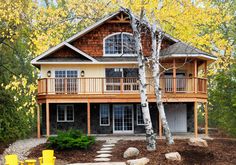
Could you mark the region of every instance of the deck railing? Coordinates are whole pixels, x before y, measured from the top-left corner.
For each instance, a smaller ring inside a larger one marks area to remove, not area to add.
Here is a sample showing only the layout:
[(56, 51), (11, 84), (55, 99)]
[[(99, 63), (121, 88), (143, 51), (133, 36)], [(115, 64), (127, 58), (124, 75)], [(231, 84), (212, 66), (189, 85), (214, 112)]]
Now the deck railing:
[[(44, 78), (38, 80), (38, 95), (53, 94), (95, 94), (116, 93), (138, 93), (139, 89), (138, 78)], [(207, 93), (207, 80), (203, 78), (160, 78), (160, 85), (163, 93)], [(147, 90), (148, 94), (154, 94), (154, 82), (152, 78), (146, 78), (147, 82)]]

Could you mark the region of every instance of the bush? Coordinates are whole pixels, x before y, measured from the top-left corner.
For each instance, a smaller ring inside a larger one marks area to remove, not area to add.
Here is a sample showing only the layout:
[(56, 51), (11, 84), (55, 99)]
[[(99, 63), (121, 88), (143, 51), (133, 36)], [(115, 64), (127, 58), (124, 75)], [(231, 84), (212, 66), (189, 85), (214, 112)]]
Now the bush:
[(88, 136), (82, 133), (78, 130), (70, 130), (65, 132), (61, 131), (58, 132), (58, 136), (54, 137), (50, 137), (48, 140), (48, 147), (49, 147), (60, 150), (71, 149), (87, 149), (92, 146), (95, 142), (95, 137), (91, 136)]

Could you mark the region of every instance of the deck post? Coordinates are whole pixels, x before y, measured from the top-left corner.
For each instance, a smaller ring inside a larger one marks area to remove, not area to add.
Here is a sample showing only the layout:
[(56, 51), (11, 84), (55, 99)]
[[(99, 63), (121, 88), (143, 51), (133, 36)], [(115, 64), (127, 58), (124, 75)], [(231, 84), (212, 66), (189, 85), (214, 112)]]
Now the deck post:
[(46, 102), (46, 136), (49, 137), (50, 135), (50, 119), (49, 108), (49, 104), (47, 100)]
[(91, 128), (90, 123), (91, 125), (90, 118), (90, 103), (88, 100), (87, 105), (87, 134), (90, 135), (91, 133)]
[(159, 137), (162, 138), (162, 126), (160, 114), (159, 115)]
[(37, 104), (37, 138), (40, 138), (41, 137), (40, 128), (40, 118), (41, 120), (40, 114), (41, 108), (41, 104)]
[(197, 63), (197, 59), (195, 59), (194, 62), (194, 93), (197, 93), (198, 86), (197, 88), (198, 84), (197, 83), (198, 81), (197, 82), (198, 79), (197, 78), (198, 74), (197, 76), (198, 72)]
[(177, 60), (173, 59), (173, 92), (176, 93), (176, 61)]
[(203, 104), (205, 104), (204, 108), (205, 106), (205, 135), (208, 136), (208, 109), (207, 102)]
[(197, 107), (197, 103), (195, 100), (194, 105), (194, 135), (196, 139), (198, 136), (198, 116)]

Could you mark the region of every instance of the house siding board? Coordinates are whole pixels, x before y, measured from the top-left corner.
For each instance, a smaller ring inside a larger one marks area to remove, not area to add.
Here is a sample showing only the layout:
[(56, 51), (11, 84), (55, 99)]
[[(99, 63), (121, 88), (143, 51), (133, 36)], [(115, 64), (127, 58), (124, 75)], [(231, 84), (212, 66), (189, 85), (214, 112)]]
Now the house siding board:
[(187, 131), (190, 132), (194, 132), (194, 103), (187, 103)]
[[(71, 129), (71, 128), (80, 130), (84, 133), (87, 133), (87, 107), (86, 103), (75, 103), (74, 106), (74, 122), (57, 122), (57, 110), (56, 108), (57, 104), (50, 104), (49, 108), (50, 110), (50, 134), (57, 134), (58, 130), (66, 130)], [(99, 110), (100, 104), (98, 103), (91, 103), (90, 108), (91, 118), (90, 116), (91, 124), (91, 133), (94, 134), (112, 134), (113, 132), (113, 113), (112, 109), (114, 104), (108, 103), (110, 107), (110, 125), (108, 126), (100, 126), (99, 114)], [(156, 103), (149, 103), (150, 109), (150, 113), (154, 131), (156, 134), (159, 130), (159, 120), (158, 111), (156, 105)], [(189, 132), (193, 132), (194, 128), (193, 114), (193, 103), (184, 103), (182, 104), (187, 104), (187, 131)], [(128, 103), (133, 105), (134, 125), (134, 134), (141, 134), (145, 133), (145, 127), (142, 125), (137, 125), (137, 114), (136, 107), (138, 103)], [(46, 133), (46, 107), (44, 103), (42, 106), (42, 115), (41, 132), (44, 136)], [(170, 104), (180, 104), (178, 103), (167, 103)], [(122, 103), (114, 103), (117, 104), (124, 104)]]
[[(50, 117), (50, 134), (58, 134), (56, 133), (60, 130), (67, 130), (72, 128), (74, 129), (78, 129), (85, 133), (87, 132), (87, 105), (85, 104), (79, 103), (81, 104), (73, 104), (74, 106), (74, 122), (57, 122), (57, 104), (51, 104), (49, 105)], [(46, 108), (45, 104), (43, 104), (42, 109), (42, 134), (46, 134)]]
[[(132, 29), (129, 23), (105, 23), (95, 29), (82, 36), (76, 40), (72, 42), (72, 45), (85, 52), (93, 57), (102, 57), (103, 55), (103, 39), (107, 36), (113, 33), (120, 32), (125, 32), (132, 33)], [(142, 36), (143, 53), (147, 56), (151, 55), (150, 54), (151, 48), (151, 42), (150, 33), (147, 33)], [(172, 44), (170, 41), (165, 40), (163, 43), (162, 48), (165, 48)]]

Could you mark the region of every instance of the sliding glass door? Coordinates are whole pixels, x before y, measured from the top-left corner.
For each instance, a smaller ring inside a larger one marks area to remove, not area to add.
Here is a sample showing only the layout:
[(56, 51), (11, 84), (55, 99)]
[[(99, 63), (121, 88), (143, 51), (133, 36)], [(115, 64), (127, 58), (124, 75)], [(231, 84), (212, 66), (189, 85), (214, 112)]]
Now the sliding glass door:
[(116, 133), (133, 133), (133, 106), (131, 105), (113, 105), (113, 132)]

